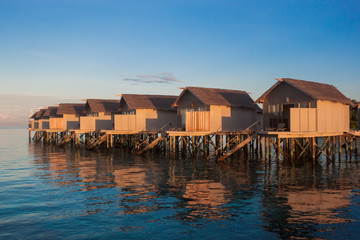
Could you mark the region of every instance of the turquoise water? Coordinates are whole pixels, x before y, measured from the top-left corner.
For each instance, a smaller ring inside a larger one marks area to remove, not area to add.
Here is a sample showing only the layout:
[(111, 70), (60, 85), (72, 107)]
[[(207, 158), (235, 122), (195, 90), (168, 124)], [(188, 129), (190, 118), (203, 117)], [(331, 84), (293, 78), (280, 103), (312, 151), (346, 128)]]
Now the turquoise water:
[(351, 160), (345, 160), (328, 163), (324, 160), (318, 161), (314, 168), (308, 161), (299, 161), (293, 164), (282, 161), (279, 168), (275, 161), (266, 166), (262, 159), (237, 157), (220, 164), (202, 159), (191, 159), (152, 153), (142, 157), (134, 156), (125, 151), (117, 150), (86, 151), (82, 149), (60, 148), (47, 145), (29, 143), (27, 130), (23, 129), (0, 129), (0, 239), (179, 239), (313, 239), (358, 239), (360, 232), (360, 174), (359, 157), (353, 156)]

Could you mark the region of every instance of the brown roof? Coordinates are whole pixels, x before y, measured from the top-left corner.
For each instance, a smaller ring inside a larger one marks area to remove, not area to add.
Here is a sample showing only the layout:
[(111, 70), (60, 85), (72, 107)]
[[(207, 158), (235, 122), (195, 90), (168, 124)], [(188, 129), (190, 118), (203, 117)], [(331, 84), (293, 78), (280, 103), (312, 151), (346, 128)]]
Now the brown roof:
[(205, 105), (220, 105), (232, 107), (247, 107), (255, 109), (260, 112), (261, 110), (254, 102), (247, 92), (238, 90), (220, 89), (213, 88), (191, 87), (186, 87), (177, 99), (174, 104), (176, 105), (181, 97), (183, 96), (186, 91), (188, 91), (196, 97)]
[(32, 116), (35, 120), (40, 119), (44, 116), (43, 115), (47, 109), (41, 109), (39, 110)]
[(126, 103), (129, 109), (146, 109), (167, 110), (175, 110), (172, 106), (177, 97), (178, 96), (164, 95), (149, 95), (127, 94), (123, 94), (121, 99), (121, 103)]
[(85, 104), (66, 103), (61, 103), (58, 108), (57, 110), (57, 114), (60, 115), (65, 114), (82, 115), (80, 114), (84, 111), (85, 105)]
[(30, 118), (34, 119), (35, 118), (37, 113), (38, 113), (38, 111), (36, 112), (28, 118), (32, 119)]
[(345, 104), (352, 105), (352, 102), (346, 97), (335, 87), (331, 85), (322, 83), (314, 82), (307, 81), (287, 78), (276, 79), (279, 81), (275, 84), (267, 91), (260, 97), (255, 102), (262, 102), (267, 95), (281, 83), (286, 83), (314, 99), (315, 100), (324, 100), (343, 103)]
[(117, 113), (119, 108), (120, 100), (98, 99), (87, 99), (87, 102), (84, 111), (87, 112), (91, 111), (92, 112), (104, 112), (108, 114), (113, 113)]
[(45, 111), (43, 115), (43, 117), (53, 117), (57, 116), (57, 111), (58, 107), (56, 107), (50, 106), (52, 107), (48, 107)]

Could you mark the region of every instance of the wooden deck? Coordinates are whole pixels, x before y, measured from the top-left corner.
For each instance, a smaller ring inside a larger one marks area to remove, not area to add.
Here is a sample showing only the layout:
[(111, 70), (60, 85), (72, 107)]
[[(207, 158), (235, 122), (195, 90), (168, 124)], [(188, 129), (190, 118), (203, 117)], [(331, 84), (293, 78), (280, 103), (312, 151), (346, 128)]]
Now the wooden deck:
[(179, 137), (186, 136), (200, 136), (217, 135), (238, 135), (251, 134), (254, 132), (250, 131), (166, 131), (166, 133), (170, 136), (175, 136)]
[(351, 135), (359, 137), (360, 135), (360, 130), (351, 130), (347, 133), (350, 134), (351, 134)]
[(112, 130), (101, 130), (103, 131), (99, 131), (102, 133), (116, 135), (131, 135), (140, 133), (140, 131), (128, 131)]
[(170, 136), (175, 136), (179, 137), (186, 136), (206, 136), (215, 134), (217, 132), (209, 131), (167, 131), (166, 133)]
[(260, 131), (259, 134), (260, 136), (267, 137), (289, 138), (303, 138), (322, 137), (326, 137), (339, 136), (344, 135), (344, 132), (295, 132), (277, 131)]
[(69, 130), (63, 129), (45, 129), (47, 130), (42, 130), (49, 133), (57, 133), (66, 132)]

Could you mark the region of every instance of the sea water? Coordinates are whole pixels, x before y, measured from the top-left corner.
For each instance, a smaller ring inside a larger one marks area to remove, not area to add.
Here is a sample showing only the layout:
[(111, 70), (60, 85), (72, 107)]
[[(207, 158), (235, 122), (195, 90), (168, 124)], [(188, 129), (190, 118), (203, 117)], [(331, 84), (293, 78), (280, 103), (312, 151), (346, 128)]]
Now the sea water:
[(0, 239), (290, 239), (357, 239), (360, 235), (360, 158), (354, 155), (346, 160), (345, 156), (332, 162), (320, 158), (313, 167), (312, 161), (304, 159), (292, 162), (282, 160), (279, 165), (275, 160), (265, 163), (264, 159), (257, 156), (246, 157), (239, 155), (220, 163), (215, 161), (161, 153), (148, 153), (143, 156), (135, 156), (125, 149), (103, 149), (91, 151), (69, 147), (60, 148), (53, 145), (29, 142), (27, 129), (0, 129)]

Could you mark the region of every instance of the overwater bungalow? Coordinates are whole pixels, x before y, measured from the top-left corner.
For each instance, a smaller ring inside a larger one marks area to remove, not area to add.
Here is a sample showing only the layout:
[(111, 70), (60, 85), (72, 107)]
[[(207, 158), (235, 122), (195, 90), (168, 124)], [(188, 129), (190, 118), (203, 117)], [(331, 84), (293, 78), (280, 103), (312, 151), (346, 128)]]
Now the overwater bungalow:
[(118, 113), (119, 104), (120, 102), (119, 100), (97, 99), (88, 99), (85, 105), (84, 112), (86, 116), (80, 116), (80, 130), (85, 131), (92, 131), (109, 130), (113, 129), (114, 125), (114, 114)]
[[(45, 114), (46, 109), (39, 109), (38, 111), (33, 114), (30, 118), (35, 120), (29, 121), (29, 129), (38, 130), (46, 129), (47, 126), (48, 128), (48, 120), (43, 118), (44, 112)], [(44, 121), (44, 125), (43, 127), (43, 123)]]
[(56, 130), (58, 129), (55, 123), (57, 123), (58, 122), (53, 120), (56, 119), (57, 119), (61, 117), (61, 116), (57, 114), (57, 111), (58, 107), (56, 106), (49, 106), (45, 111), (42, 117), (43, 118), (42, 120), (43, 130)]
[(57, 109), (56, 115), (51, 117), (50, 120), (50, 129), (66, 130), (75, 129), (79, 129), (80, 127), (80, 116), (83, 115), (84, 107), (85, 109), (85, 104), (64, 103), (60, 103)]
[(33, 120), (28, 120), (28, 130), (35, 130), (35, 128), (34, 124), (36, 115), (38, 111), (34, 113), (28, 118)]
[(152, 131), (167, 130), (176, 127), (177, 117), (176, 109), (172, 105), (176, 99), (176, 96), (160, 95), (149, 95), (127, 94), (123, 94), (121, 98), (119, 108), (120, 114), (115, 115), (114, 131)]
[(195, 87), (185, 87), (173, 105), (177, 107), (179, 126), (187, 131), (242, 131), (263, 118), (261, 116), (262, 111), (254, 102), (247, 92), (235, 90)]
[(288, 78), (281, 78), (268, 90), (255, 102), (263, 104), (263, 122), (265, 130), (276, 130), (296, 132), (344, 132), (349, 131), (350, 124), (349, 115), (349, 107), (353, 103), (338, 90), (338, 89), (331, 85), (320, 83)]

